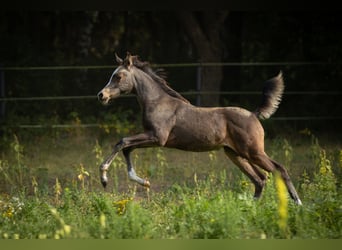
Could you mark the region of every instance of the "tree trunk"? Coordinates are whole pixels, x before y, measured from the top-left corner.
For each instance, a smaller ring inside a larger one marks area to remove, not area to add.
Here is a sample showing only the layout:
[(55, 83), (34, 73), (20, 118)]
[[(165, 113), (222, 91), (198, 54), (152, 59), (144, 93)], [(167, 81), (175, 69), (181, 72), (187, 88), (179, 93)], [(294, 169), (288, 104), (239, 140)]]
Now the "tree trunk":
[[(201, 12), (197, 13), (191, 12), (181, 11), (177, 13), (180, 23), (193, 44), (197, 54), (199, 62), (203, 63), (210, 62), (221, 62), (223, 57), (223, 44), (220, 37), (220, 32), (228, 13), (226, 12)], [(221, 83), (223, 77), (222, 66), (202, 66), (200, 78), (201, 76), (200, 92), (216, 92), (220, 91)], [(218, 106), (220, 95), (218, 94), (201, 95), (201, 106)]]

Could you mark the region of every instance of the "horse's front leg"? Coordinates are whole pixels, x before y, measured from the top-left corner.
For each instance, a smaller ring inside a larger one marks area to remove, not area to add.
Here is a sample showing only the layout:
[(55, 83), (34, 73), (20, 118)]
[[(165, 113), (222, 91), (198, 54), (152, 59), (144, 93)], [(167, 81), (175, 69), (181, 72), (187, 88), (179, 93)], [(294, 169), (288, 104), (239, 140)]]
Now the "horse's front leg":
[(123, 144), (122, 139), (120, 142), (115, 145), (113, 150), (111, 154), (107, 157), (105, 161), (102, 162), (99, 169), (100, 171), (100, 179), (102, 184), (105, 189), (106, 186), (108, 181), (107, 172), (109, 167), (117, 155), (119, 151), (123, 148)]
[[(144, 133), (128, 137), (126, 137), (120, 140), (120, 142), (116, 144), (111, 154), (100, 166), (100, 179), (103, 186), (104, 187), (106, 187), (108, 181), (107, 174), (108, 169), (111, 164), (117, 155), (120, 151), (126, 149), (124, 148), (142, 147), (153, 146), (157, 144), (158, 144), (158, 139), (151, 133), (147, 132), (145, 133)], [(129, 176), (132, 176), (133, 178), (129, 178), (133, 180), (135, 176), (137, 182), (143, 185), (145, 185), (140, 182), (145, 181), (138, 177), (137, 177), (132, 166), (130, 162), (129, 155), (126, 157), (127, 152), (125, 155), (128, 167), (129, 172)], [(127, 159), (128, 156), (128, 161)]]

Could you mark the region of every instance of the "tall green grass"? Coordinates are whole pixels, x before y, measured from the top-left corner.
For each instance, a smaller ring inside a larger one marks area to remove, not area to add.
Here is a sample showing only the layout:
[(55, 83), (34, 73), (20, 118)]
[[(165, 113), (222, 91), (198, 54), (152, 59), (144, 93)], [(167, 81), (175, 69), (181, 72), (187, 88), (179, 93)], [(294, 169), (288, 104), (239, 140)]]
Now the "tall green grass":
[[(82, 139), (87, 150), (74, 148), (73, 161), (69, 159), (57, 140), (53, 150), (42, 148), (42, 153), (56, 154), (64, 163), (57, 168), (47, 160), (49, 156), (42, 155), (36, 156), (40, 161), (36, 161), (27, 146), (20, 142), (17, 136), (13, 136), (7, 151), (2, 154), (0, 162), (1, 191), (0, 196), (0, 239), (18, 239), (107, 238), (174, 239), (213, 238), (236, 239), (291, 239), (342, 238), (342, 204), (341, 185), (342, 149), (329, 151), (320, 146), (317, 138), (311, 134), (304, 138), (308, 143), (304, 150), (296, 145), (292, 145), (290, 140), (279, 137), (270, 143), (269, 150), (273, 157), (286, 164), (290, 173), (296, 172), (295, 183), (303, 202), (303, 206), (297, 206), (288, 196), (281, 179), (276, 175), (270, 175), (264, 193), (260, 200), (253, 200), (253, 187), (247, 178), (227, 161), (223, 162), (220, 153), (213, 151), (196, 156), (195, 154), (163, 149), (147, 149), (134, 153), (133, 160), (139, 173), (151, 180), (152, 188), (148, 190), (127, 181), (125, 170), (125, 164), (120, 154), (114, 162), (110, 171), (111, 186), (105, 191), (100, 188), (97, 167), (104, 157), (104, 151), (110, 151), (109, 145), (102, 146), (99, 140)], [(81, 153), (88, 154), (87, 158), (75, 157)], [(298, 167), (303, 163), (311, 167)]]

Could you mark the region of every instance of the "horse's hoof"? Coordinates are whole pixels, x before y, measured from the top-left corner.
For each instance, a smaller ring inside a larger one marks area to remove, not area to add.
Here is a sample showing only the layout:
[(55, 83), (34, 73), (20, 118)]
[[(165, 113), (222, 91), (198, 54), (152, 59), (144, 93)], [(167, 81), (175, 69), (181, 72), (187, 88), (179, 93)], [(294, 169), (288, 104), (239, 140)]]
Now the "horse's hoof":
[(147, 188), (150, 188), (150, 182), (148, 180), (144, 180), (143, 186)]
[(101, 182), (103, 187), (106, 188), (108, 180), (106, 179), (108, 178), (102, 177), (101, 178)]
[(298, 198), (295, 202), (296, 204), (301, 206), (302, 204), (301, 200)]

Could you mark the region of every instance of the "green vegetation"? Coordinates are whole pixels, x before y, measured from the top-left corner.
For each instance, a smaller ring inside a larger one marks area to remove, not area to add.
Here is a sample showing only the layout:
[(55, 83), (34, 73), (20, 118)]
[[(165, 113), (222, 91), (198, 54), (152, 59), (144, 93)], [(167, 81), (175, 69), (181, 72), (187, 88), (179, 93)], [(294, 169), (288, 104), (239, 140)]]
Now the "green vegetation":
[[(103, 127), (99, 133), (88, 129), (61, 130), (50, 135), (7, 135), (3, 143), (9, 145), (2, 153), (0, 163), (0, 238), (9, 239), (23, 238), (27, 239), (98, 238), (140, 238), (144, 239), (167, 238), (222, 238), (233, 239), (260, 238), (270, 239), (277, 238), (292, 239), (341, 238), (342, 218), (341, 172), (342, 168), (342, 151), (339, 145), (331, 145), (321, 146), (318, 139), (308, 130), (302, 131), (292, 138), (277, 137), (267, 141), (267, 150), (272, 157), (286, 164), (302, 199), (304, 206), (296, 206), (288, 196), (281, 180), (276, 176), (270, 175), (262, 198), (257, 201), (253, 200), (253, 187), (248, 179), (225, 157), (223, 152), (192, 153), (160, 148), (136, 150), (133, 160), (139, 174), (149, 179), (152, 185), (148, 190), (128, 181), (125, 164), (122, 155), (115, 160), (109, 172), (110, 184), (105, 191), (101, 187), (98, 174), (98, 165), (109, 152), (114, 139), (109, 137), (107, 127)], [(120, 138), (120, 122), (114, 132)], [(133, 127), (121, 133), (133, 132)]]
[[(160, 11), (1, 11), (0, 35), (0, 239), (125, 238), (157, 239), (164, 238), (292, 239), (341, 238), (342, 199), (341, 194), (342, 159), (341, 118), (341, 72), (342, 36), (339, 12), (284, 12), (198, 11), (194, 12)], [(266, 151), (273, 158), (286, 166), (303, 202), (303, 207), (295, 206), (286, 193), (282, 181), (276, 176), (270, 176), (261, 200), (253, 200), (253, 185), (226, 157), (223, 152), (193, 153), (161, 148), (134, 150), (132, 159), (138, 174), (152, 182), (149, 190), (128, 181), (125, 161), (120, 153), (108, 171), (109, 183), (105, 191), (100, 183), (98, 166), (121, 137), (141, 131), (136, 122), (141, 115), (136, 98), (118, 98), (113, 105), (104, 108), (96, 99), (96, 93), (103, 88), (115, 69), (114, 52), (123, 57), (127, 50), (156, 66), (160, 65), (166, 69), (170, 86), (180, 92), (202, 91), (201, 99), (196, 95), (185, 95), (194, 105), (200, 99), (202, 105), (238, 106), (253, 110), (259, 104), (263, 82), (283, 70), (286, 88), (281, 107), (274, 118), (263, 122), (267, 134)], [(208, 92), (223, 91), (219, 101), (214, 94), (204, 95)], [(201, 63), (199, 67), (189, 66), (189, 63)], [(224, 61), (225, 66), (213, 65)]]

